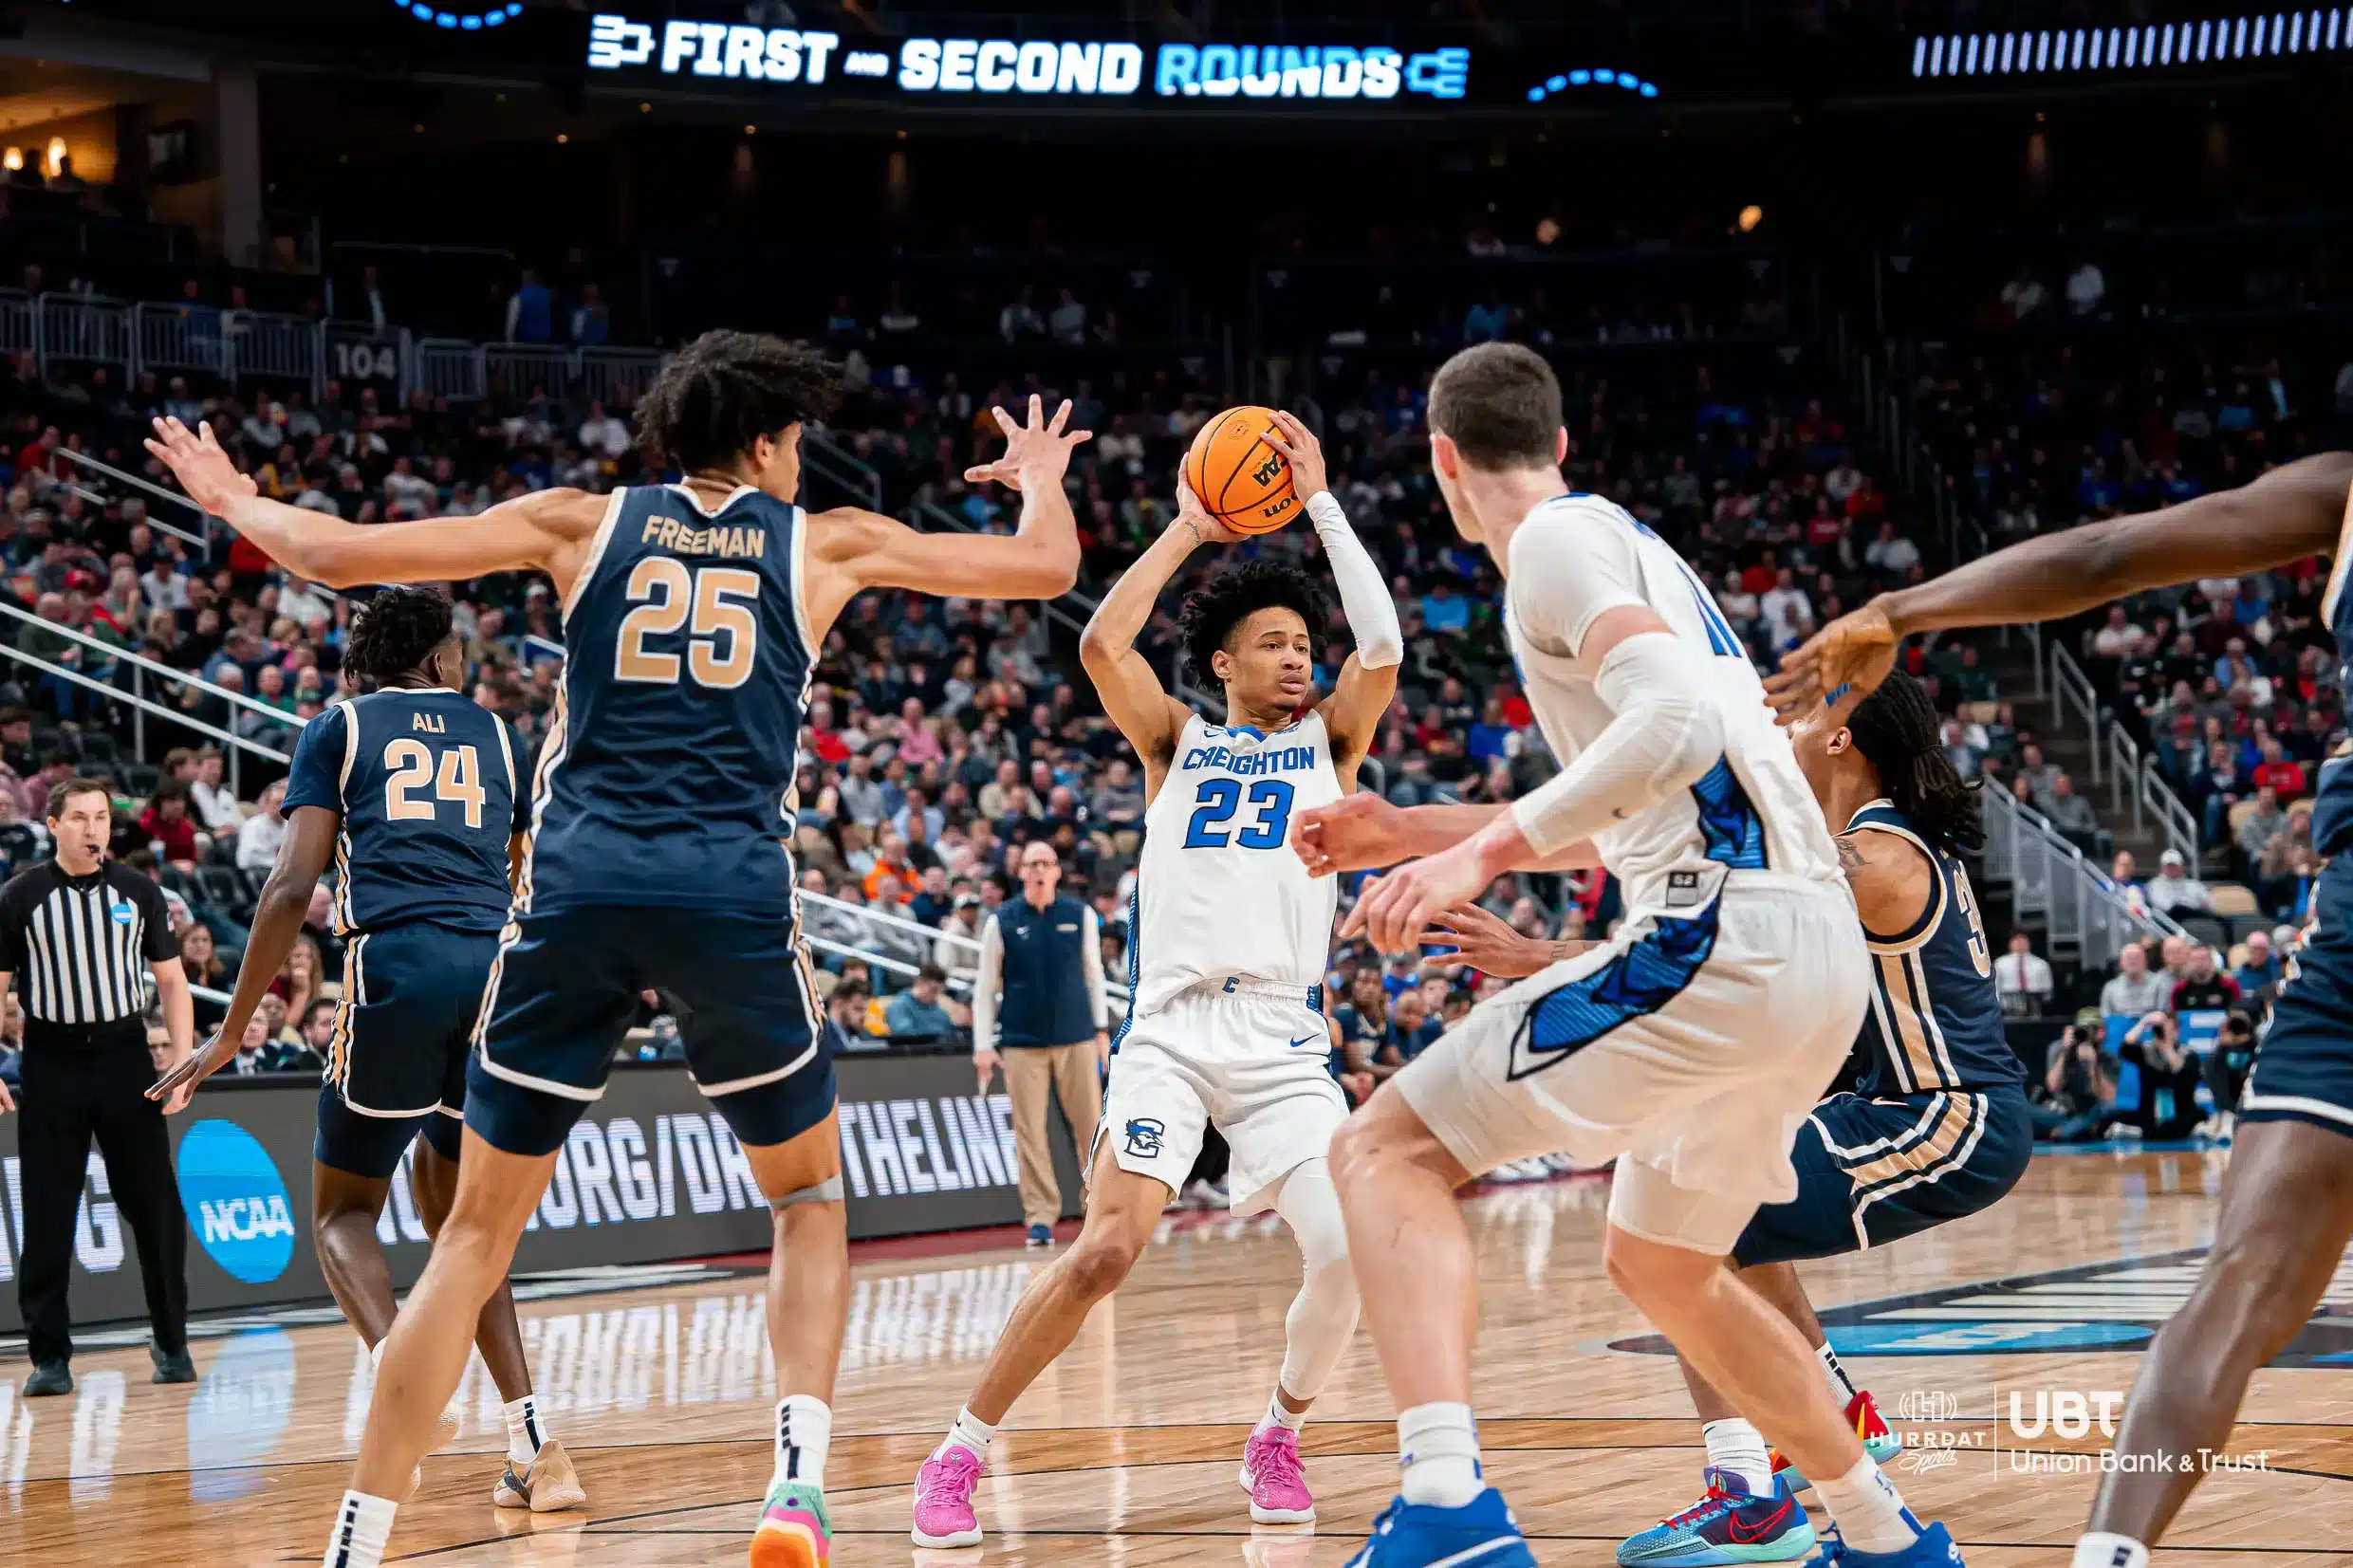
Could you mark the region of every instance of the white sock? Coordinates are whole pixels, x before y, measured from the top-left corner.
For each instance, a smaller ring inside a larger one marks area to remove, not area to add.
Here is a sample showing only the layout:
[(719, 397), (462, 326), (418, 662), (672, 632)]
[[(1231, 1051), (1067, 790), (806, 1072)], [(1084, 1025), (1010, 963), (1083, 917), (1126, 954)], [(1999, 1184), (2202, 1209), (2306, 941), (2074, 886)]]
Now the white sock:
[(832, 1414), (826, 1403), (810, 1395), (795, 1394), (781, 1399), (776, 1408), (773, 1480), (796, 1481), (822, 1490), (824, 1472), (829, 1448)]
[(2150, 1560), (2149, 1549), (2140, 1541), (2124, 1536), (2106, 1532), (2087, 1532), (2078, 1540), (2072, 1560), (2072, 1568), (2146, 1568)]
[(941, 1447), (955, 1446), (964, 1448), (985, 1463), (988, 1456), (990, 1443), (997, 1429), (994, 1425), (980, 1421), (967, 1408), (959, 1411)]
[(1475, 1423), (1468, 1404), (1440, 1402), (1422, 1405), (1400, 1412), (1398, 1421), (1402, 1472), (1401, 1492), (1408, 1503), (1447, 1507), (1464, 1507), (1479, 1496), (1483, 1488)]
[(535, 1395), (528, 1394), (504, 1406), (509, 1443), (508, 1457), (518, 1467), (527, 1467), (534, 1461), (547, 1439), (535, 1402)]
[(387, 1340), (379, 1340), (375, 1345), (366, 1347), (366, 1352), (371, 1367), (372, 1373), (380, 1373), (382, 1356)]
[(1826, 1341), (1815, 1350), (1816, 1356), (1827, 1374), (1833, 1392), (1843, 1411), (1857, 1395), (1859, 1391), (1844, 1372), (1843, 1365), (1834, 1350)]
[(1269, 1426), (1284, 1428), (1296, 1433), (1303, 1427), (1306, 1412), (1303, 1411), (1294, 1412), (1283, 1406), (1279, 1391), (1270, 1396), (1268, 1410), (1260, 1424), (1261, 1430)]
[(1818, 1496), (1848, 1546), (1868, 1553), (1888, 1553), (1903, 1550), (1922, 1533), (1919, 1522), (1905, 1507), (1897, 1490), (1866, 1453), (1845, 1475), (1833, 1479), (1814, 1478)]
[(323, 1568), (380, 1568), (386, 1549), (398, 1504), (392, 1501), (346, 1489), (339, 1506), (335, 1528), (323, 1559)]
[(1767, 1496), (1773, 1494), (1770, 1464), (1764, 1440), (1756, 1428), (1745, 1419), (1736, 1417), (1706, 1422), (1702, 1429), (1710, 1465), (1737, 1477), (1749, 1495)]

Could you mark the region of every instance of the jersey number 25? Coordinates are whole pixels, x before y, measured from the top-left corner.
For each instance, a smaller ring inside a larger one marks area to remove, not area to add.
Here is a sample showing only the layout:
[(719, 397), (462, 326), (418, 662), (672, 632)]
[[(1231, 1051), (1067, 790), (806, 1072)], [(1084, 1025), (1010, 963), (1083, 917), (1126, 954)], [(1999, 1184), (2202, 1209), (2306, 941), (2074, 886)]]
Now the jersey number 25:
[(639, 561), (627, 579), (625, 597), (634, 606), (621, 620), (615, 658), (615, 678), (624, 682), (676, 685), (681, 675), (681, 655), (647, 648), (648, 637), (665, 637), (692, 625), (685, 652), (685, 668), (698, 686), (728, 690), (742, 686), (751, 675), (756, 657), (758, 623), (750, 601), (757, 601), (763, 581), (757, 573), (740, 568), (706, 567), (695, 573), (673, 557), (650, 556)]

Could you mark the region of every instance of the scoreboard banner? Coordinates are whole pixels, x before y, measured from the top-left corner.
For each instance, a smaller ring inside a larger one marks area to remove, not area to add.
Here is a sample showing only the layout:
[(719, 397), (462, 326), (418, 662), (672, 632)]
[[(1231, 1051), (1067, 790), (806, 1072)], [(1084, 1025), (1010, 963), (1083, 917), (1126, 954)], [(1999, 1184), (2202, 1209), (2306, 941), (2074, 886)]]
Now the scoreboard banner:
[[(739, 1143), (677, 1064), (619, 1067), (558, 1153), (555, 1171), (517, 1250), (517, 1274), (767, 1250), (772, 1221)], [(188, 1111), (169, 1119), (182, 1210), (190, 1229), (187, 1266), (190, 1310), (197, 1314), (327, 1298), (312, 1244), (310, 1159), (319, 1087), (315, 1080), (231, 1079), (201, 1088)], [(978, 1093), (969, 1057), (851, 1057), (836, 1061), (850, 1235), (855, 1239), (1016, 1224), (1022, 1218), (1008, 1097)], [(102, 1160), (93, 1151), (76, 1225), (70, 1306), (77, 1326), (144, 1318), (137, 1254)], [(17, 1116), (0, 1117), (0, 1181), (7, 1202), (0, 1227), (0, 1334), (23, 1331), (15, 1282), (24, 1227)], [(405, 1288), (420, 1274), (429, 1249), (403, 1160), (378, 1225), (396, 1287)], [(1067, 1125), (1056, 1113), (1050, 1135), (1067, 1214), (1079, 1213), (1079, 1162)]]
[(811, 88), (882, 98), (947, 97), (1115, 100), (1175, 104), (1265, 100), (1382, 106), (1463, 101), (1470, 93), (1473, 50), (1460, 46), (1412, 52), (1374, 42), (1198, 44), (964, 36), (846, 41), (835, 31), (679, 19), (648, 20), (617, 11), (592, 15), (584, 64), (590, 70), (707, 84), (722, 83)]

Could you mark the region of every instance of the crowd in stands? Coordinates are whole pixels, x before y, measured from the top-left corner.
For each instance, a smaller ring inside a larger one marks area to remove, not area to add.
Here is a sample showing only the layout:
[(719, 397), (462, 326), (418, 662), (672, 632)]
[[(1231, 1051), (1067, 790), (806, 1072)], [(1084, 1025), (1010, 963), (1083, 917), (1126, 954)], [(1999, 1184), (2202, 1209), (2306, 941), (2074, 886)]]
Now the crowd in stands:
[[(250, 902), (283, 837), (274, 766), (217, 748), (218, 731), (286, 751), (294, 727), (337, 696), (347, 603), (235, 544), (190, 545), (128, 490), (92, 493), (61, 447), (145, 469), (135, 440), (151, 411), (206, 419), (267, 492), (359, 522), (470, 514), (532, 488), (644, 483), (623, 408), (534, 397), (459, 407), (331, 386), (324, 399), (88, 373), (45, 386), (21, 363), (2, 403), (0, 549), (22, 618), (0, 630), (19, 649), (115, 690), (130, 684), (130, 653), (250, 696), (263, 712), (148, 676), (145, 688), (189, 721), (145, 720), (145, 764), (131, 751), (128, 710), (67, 677), (19, 671), (1, 718), (0, 854), (16, 866), (46, 854), (39, 810), (48, 782), (95, 769), (117, 782), (120, 853), (168, 888), (193, 978), (223, 991), (233, 982)], [(1068, 635), (1034, 606), (869, 592), (825, 639), (808, 716), (797, 847), (828, 1022), (842, 1049), (958, 1045), (982, 920), (1012, 893), (1009, 857), (1032, 839), (1055, 845), (1068, 888), (1095, 906), (1112, 974), (1121, 974), (1143, 807), (1139, 770), (1067, 658)], [(2103, 864), (2125, 897), (2174, 916), (2212, 913), (2221, 876), (2250, 886), (2268, 923), (2299, 920), (2310, 892), (2309, 793), (2344, 714), (2311, 568), (2125, 603), (2069, 634), (2103, 693), (2228, 852), (2202, 867), (2169, 853), (2145, 881), (2066, 771), (2046, 761), (1984, 643), (1955, 637), (1921, 652), (1956, 766), (2027, 801)], [(1617, 501), (1682, 551), (1759, 664), (1881, 590), (1921, 580), (1937, 546), (1827, 399), (1732, 345), (1606, 366), (1566, 362), (1571, 483)], [(1363, 779), (1399, 803), (1510, 799), (1552, 770), (1502, 647), (1493, 565), (1455, 537), (1423, 459), (1426, 372), (1452, 346), (1496, 324), (1482, 315), (1382, 365), (1343, 354), (1312, 397), (1338, 496), (1395, 585), (1408, 647), (1399, 701)], [(1112, 578), (1174, 517), (1177, 461), (1220, 401), (1198, 369), (973, 377), (916, 364), (917, 311), (893, 288), (836, 303), (827, 327), (854, 393), (823, 439), (874, 471), (882, 505), (941, 527), (1010, 528), (1017, 498), (961, 480), (994, 433), (990, 405), (1067, 394), (1095, 435), (1068, 476), (1094, 583)], [(2061, 352), (2023, 382), (1997, 355), (1921, 378), (1923, 429), (1969, 454), (1954, 484), (1997, 539), (2231, 484), (2307, 437), (2276, 398), (2251, 424), (2218, 402), (2207, 421), (2155, 416)], [(2208, 1057), (2181, 1057), (2184, 1016), (2228, 1040), (2293, 936), (2261, 930), (2228, 967), (2194, 942), (2154, 963), (2130, 950), (2098, 1007), (2053, 1049), (2041, 1087), (2052, 1136), (2171, 1128), (2182, 1107), (2154, 1092), (2117, 1110), (2120, 1068), (2161, 1088)], [(1357, 947), (1333, 955), (1334, 1071), (1360, 1100), (1497, 982), (1444, 963)], [(537, 744), (561, 669), (561, 623), (547, 581), (517, 575), (454, 586), (473, 696)], [(236, 1070), (315, 1069), (341, 968), (322, 900)], [(1620, 913), (1611, 880), (1597, 874), (1501, 878), (1481, 903), (1522, 933), (1556, 940), (1603, 934)], [(1117, 318), (1060, 290), (999, 309), (1004, 345), (1074, 348), (1116, 340)], [(2023, 932), (1994, 965), (2013, 1016), (2049, 1012), (2067, 987)], [(1139, 642), (1163, 676), (1178, 676), (1174, 615), (1186, 579)], [(1321, 565), (1312, 533), (1295, 528), (1233, 547)], [(663, 999), (644, 997), (637, 1053), (676, 1054)], [(1327, 682), (1347, 649), (1338, 615), (1323, 631), (1319, 673)], [(1505, 309), (1498, 331), (1533, 336), (1532, 316)], [(510, 324), (537, 332), (535, 304)]]

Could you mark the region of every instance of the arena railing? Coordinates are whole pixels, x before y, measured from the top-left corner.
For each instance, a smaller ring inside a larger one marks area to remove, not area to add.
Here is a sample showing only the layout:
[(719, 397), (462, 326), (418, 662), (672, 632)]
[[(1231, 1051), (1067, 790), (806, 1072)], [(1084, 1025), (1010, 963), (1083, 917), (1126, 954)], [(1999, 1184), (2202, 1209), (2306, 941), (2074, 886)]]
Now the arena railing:
[(2107, 967), (2127, 941), (2183, 933), (2164, 913), (2133, 908), (2104, 875), (2038, 813), (1999, 789), (1981, 792), (1986, 840), (1982, 865), (1988, 884), (2010, 888), (2014, 914), (2021, 920), (2041, 919), (2052, 957), (2072, 957), (2085, 968)]
[[(164, 520), (150, 509), (145, 520), (149, 526), (203, 549), (210, 547), (212, 518), (184, 493), (167, 489), (148, 480), (69, 447), (60, 447), (53, 454), (110, 482), (122, 485), (192, 514), (195, 520), (193, 529)], [(105, 496), (76, 485), (72, 489), (83, 499), (102, 507), (113, 505), (118, 498)]]
[(16, 645), (21, 629), (0, 643), (0, 655), (132, 707), (134, 714), (134, 751), (145, 761), (147, 716), (215, 741), (226, 748), (231, 791), (242, 798), (240, 758), (249, 753), (282, 766), (290, 762), (290, 753), (208, 722), (149, 696), (147, 689), (151, 682), (194, 691), (265, 720), (284, 734), (289, 746), (306, 722), (268, 704), (36, 615), (0, 598), (0, 616), (93, 652), (92, 669), (123, 664), (129, 671), (129, 686), (93, 676), (86, 671), (31, 655)]
[(2071, 708), (2081, 719), (2091, 766), (2091, 783), (2096, 785), (2103, 780), (2103, 762), (2100, 728), (2102, 720), (2101, 708), (2096, 689), (2075, 659), (2055, 639), (2048, 647), (2048, 664), (2054, 728), (2065, 728)]
[(0, 289), (0, 352), (31, 354), (45, 379), (56, 364), (94, 364), (118, 369), (127, 380), (147, 373), (206, 376), (230, 383), (250, 379), (306, 384), (314, 401), (324, 401), (329, 381), (392, 382), (401, 402), (420, 392), (435, 399), (472, 402), (502, 389), (523, 397), (535, 390), (620, 407), (634, 402), (649, 386), (666, 358), (654, 348), (495, 343), (439, 338), (415, 339), (406, 328), (173, 302), (130, 302), (68, 292), (28, 293)]
[[(979, 961), (979, 939), (932, 928), (906, 917), (874, 910), (837, 897), (804, 891), (798, 895), (804, 908), (803, 930), (813, 949), (857, 958), (912, 977), (943, 943), (967, 961), (950, 971), (951, 984), (968, 993)], [(922, 944), (922, 956), (914, 962), (830, 937), (820, 937), (809, 931), (808, 911), (815, 909), (847, 924), (834, 928), (847, 935), (852, 929), (866, 932), (884, 931)], [(1105, 974), (1106, 992), (1117, 1001), (1125, 1002), (1129, 995), (1126, 986)]]

